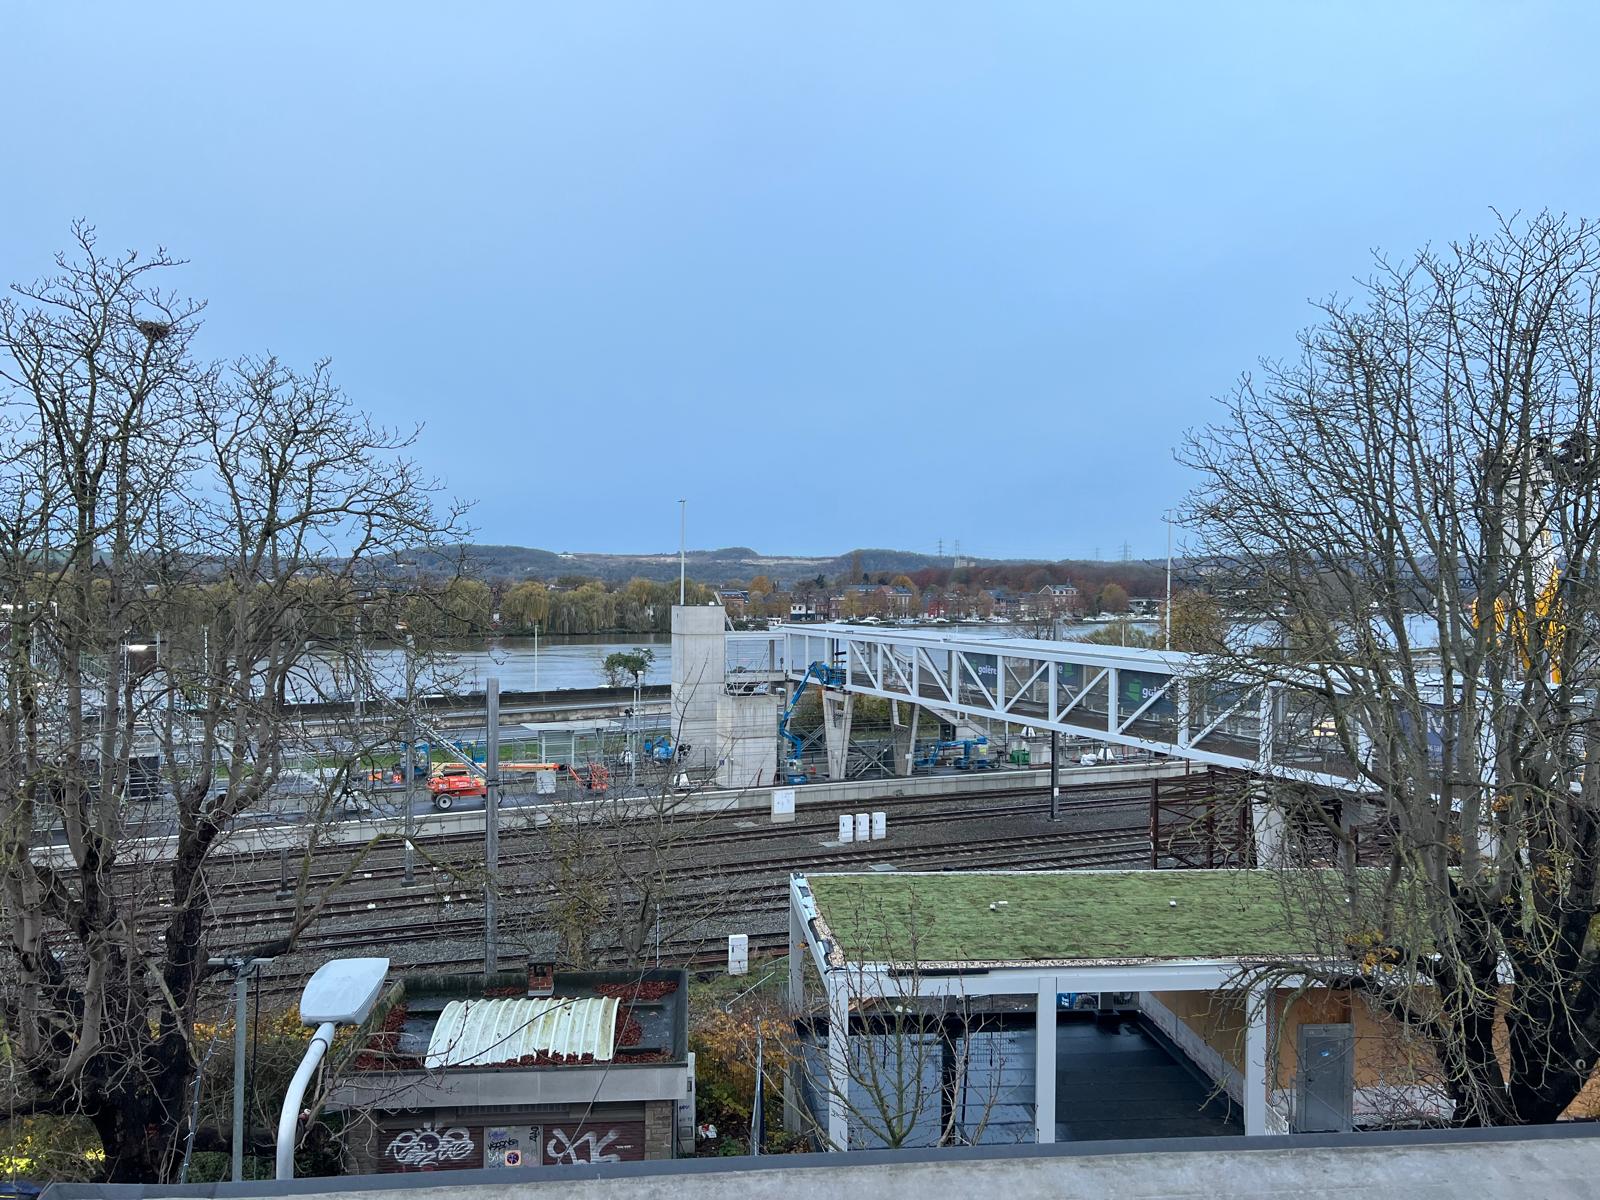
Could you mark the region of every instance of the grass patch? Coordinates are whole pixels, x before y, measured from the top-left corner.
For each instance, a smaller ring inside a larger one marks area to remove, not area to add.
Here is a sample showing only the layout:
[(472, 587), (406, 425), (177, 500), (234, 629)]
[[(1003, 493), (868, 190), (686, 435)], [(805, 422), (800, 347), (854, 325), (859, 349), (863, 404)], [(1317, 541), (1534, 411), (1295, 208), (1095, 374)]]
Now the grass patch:
[(1292, 930), (1299, 922), (1277, 871), (1171, 871), (808, 875), (820, 911), (851, 960), (895, 962), (976, 962), (1273, 957), (1313, 952), (1316, 939)]

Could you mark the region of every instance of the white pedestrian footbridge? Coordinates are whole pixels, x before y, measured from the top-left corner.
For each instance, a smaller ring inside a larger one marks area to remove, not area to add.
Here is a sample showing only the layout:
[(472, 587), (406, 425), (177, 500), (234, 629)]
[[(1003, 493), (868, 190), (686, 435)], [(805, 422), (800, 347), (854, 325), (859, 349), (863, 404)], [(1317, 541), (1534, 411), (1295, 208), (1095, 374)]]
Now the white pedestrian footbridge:
[(1178, 652), (1060, 641), (975, 636), (951, 631), (818, 624), (784, 627), (783, 663), (789, 679), (799, 681), (815, 662), (831, 667), (842, 691), (920, 705), (931, 710), (1098, 740), (1196, 762), (1346, 789), (1362, 790), (1357, 767), (1335, 735), (1325, 705), (1313, 694), (1278, 683), (1228, 677), (1205, 657)]

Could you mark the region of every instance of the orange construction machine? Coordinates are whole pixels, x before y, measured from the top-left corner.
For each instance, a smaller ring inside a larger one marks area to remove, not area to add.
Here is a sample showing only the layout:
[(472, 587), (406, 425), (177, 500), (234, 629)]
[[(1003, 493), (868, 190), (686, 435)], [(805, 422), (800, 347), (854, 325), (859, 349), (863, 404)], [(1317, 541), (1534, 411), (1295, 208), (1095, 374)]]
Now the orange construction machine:
[[(483, 798), (487, 795), (486, 779), (481, 766), (460, 761), (436, 763), (429, 773), (428, 785), (435, 807), (442, 810), (449, 809), (457, 798)], [(609, 771), (599, 763), (575, 769), (560, 763), (536, 762), (532, 763), (501, 763), (500, 768), (502, 774), (536, 772), (566, 773), (588, 791), (605, 791), (609, 784)]]

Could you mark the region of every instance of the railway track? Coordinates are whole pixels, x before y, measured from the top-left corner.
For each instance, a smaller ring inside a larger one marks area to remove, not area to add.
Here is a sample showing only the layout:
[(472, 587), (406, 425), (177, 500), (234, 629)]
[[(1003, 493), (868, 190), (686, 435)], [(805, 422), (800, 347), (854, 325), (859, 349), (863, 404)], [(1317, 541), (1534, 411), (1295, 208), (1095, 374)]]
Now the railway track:
[[(672, 841), (675, 854), (810, 836), (832, 831), (830, 822), (798, 821), (786, 824), (763, 824), (745, 828), (719, 829), (704, 826)], [(1050, 810), (1049, 801), (1007, 806), (998, 812), (992, 805), (901, 814), (892, 819), (891, 830), (923, 829), (957, 822), (1042, 815)], [(538, 830), (503, 830), (499, 864), (506, 869), (540, 862), (549, 851)], [(230, 881), (230, 911), (244, 911), (236, 901), (273, 892), (274, 902), (262, 904), (258, 910), (264, 914), (283, 911), (283, 904), (274, 901), (280, 879), (274, 872)], [(355, 886), (403, 879), (402, 851), (397, 847), (364, 863), (349, 882)], [(1147, 800), (1138, 794), (1076, 799), (1065, 815), (1073, 817), (1137, 808), (1142, 812)], [(425, 843), (430, 857), (448, 861), (447, 851), (454, 846), (476, 853), (482, 846), (482, 836), (454, 838), (443, 848), (437, 840)], [(315, 868), (306, 876), (308, 889), (314, 892), (336, 884), (344, 874), (343, 868)], [(517, 843), (536, 840), (539, 844), (522, 849)], [(426, 878), (431, 872), (425, 862), (418, 869)], [(752, 819), (749, 814), (741, 814), (745, 822)]]
[[(674, 844), (673, 853), (689, 860), (678, 877), (684, 888), (716, 892), (730, 900), (755, 898), (734, 882), (751, 875), (778, 882), (797, 870), (848, 869), (878, 861), (912, 869), (982, 866), (1019, 867), (1056, 865), (1061, 847), (1094, 847), (1113, 841), (1122, 843), (1119, 865), (1136, 865), (1148, 860), (1143, 787), (1123, 784), (1080, 789), (1062, 796), (1064, 818), (1100, 817), (1138, 810), (1142, 819), (1105, 828), (1079, 829), (1064, 825), (958, 847), (945, 842), (905, 845), (895, 834), (962, 822), (1043, 816), (1051, 806), (1043, 788), (1023, 788), (956, 793), (941, 797), (886, 797), (899, 812), (892, 819), (890, 840), (830, 847), (813, 840), (832, 831), (830, 821), (803, 820), (796, 823), (748, 825), (760, 815), (742, 811), (689, 822), (698, 828)], [(481, 906), (480, 881), (465, 879), (452, 885), (449, 866), (470, 871), (476, 860), (434, 868), (419, 862), (415, 888), (399, 890), (403, 867), (398, 846), (389, 855), (364, 865), (344, 883), (349, 896), (326, 901), (312, 926), (300, 938), (301, 948), (341, 948), (346, 942), (325, 943), (330, 929), (356, 921), (437, 921), (444, 910), (462, 911)], [(278, 876), (270, 872), (222, 884), (210, 925), (219, 942), (244, 943), (282, 925), (293, 915), (293, 901), (277, 899)], [(548, 855), (548, 845), (537, 831), (507, 831), (502, 836), (501, 868), (509, 876), (538, 866)], [(312, 895), (336, 884), (351, 857), (345, 849), (342, 863), (315, 864), (307, 882)], [(429, 856), (447, 859), (440, 845), (475, 853), (481, 846), (481, 835), (455, 835), (427, 842)], [(779, 853), (713, 861), (716, 851), (737, 851), (785, 841), (798, 842)], [(158, 939), (166, 915), (157, 909), (145, 915), (139, 925)], [(810, 810), (854, 811), (861, 804), (838, 802)], [(508, 889), (507, 903), (537, 891), (527, 887)], [(442, 934), (423, 930), (402, 938), (411, 942)], [(995, 799), (1014, 801), (997, 807)]]
[[(1149, 862), (1148, 783), (1082, 784), (1062, 789), (1059, 824), (1041, 821), (1051, 808), (1047, 786), (974, 789), (934, 796), (902, 795), (863, 800), (820, 800), (803, 804), (793, 823), (770, 823), (764, 810), (733, 810), (680, 817), (673, 853), (685, 862), (675, 873), (678, 897), (662, 904), (662, 930), (699, 927), (692, 936), (667, 935), (661, 943), (662, 961), (693, 966), (723, 961), (723, 935), (744, 927), (757, 955), (784, 949), (788, 934), (767, 928), (782, 925), (790, 873), (879, 868), (923, 871), (998, 869), (1025, 870), (1146, 866)], [(480, 970), (483, 920), (480, 865), (483, 834), (473, 833), (418, 835), (417, 885), (402, 891), (403, 851), (398, 835), (373, 848), (297, 941), (294, 960), (393, 948), (400, 970)], [(279, 901), (278, 858), (245, 853), (219, 856), (210, 869), (216, 896), (209, 950), (218, 956), (275, 935), (292, 915), (293, 901)], [(512, 809), (501, 835), (502, 921), (537, 910), (548, 887), (539, 869), (551, 854), (545, 827), (511, 825), (523, 810)], [(319, 847), (311, 856), (307, 885), (313, 895), (340, 884), (359, 848), (343, 845)], [(889, 839), (865, 843), (833, 844), (837, 815), (868, 810), (889, 812)], [(287, 962), (279, 979), (262, 978), (266, 995), (293, 994), (303, 974)], [(608, 831), (613, 853), (647, 848), (648, 840)], [(156, 908), (140, 917), (139, 926), (159, 938), (166, 916)], [(978, 840), (952, 841), (941, 829), (976, 824)], [(707, 919), (707, 897), (713, 897), (718, 917)], [(438, 945), (437, 957), (423, 947)], [(1025, 824), (1013, 832), (1005, 823)]]
[[(892, 812), (909, 808), (933, 808), (932, 813), (895, 817), (895, 824), (987, 817), (1048, 810), (1047, 788), (1021, 787), (1009, 789), (987, 789), (933, 796), (889, 796), (867, 801), (824, 801), (802, 807), (796, 821), (723, 832), (718, 827), (765, 820), (764, 810), (731, 810), (671, 817), (666, 824), (696, 826), (704, 840), (753, 840), (781, 836), (810, 826), (825, 827), (830, 822), (809, 820), (813, 814), (838, 815), (870, 810)], [(1080, 785), (1062, 791), (1062, 811), (1066, 816), (1111, 805), (1148, 802), (1148, 787), (1137, 784)], [(482, 832), (418, 835), (412, 839), (442, 857), (455, 846), (475, 850), (483, 844)], [(369, 855), (367, 870), (400, 870), (401, 836), (397, 830)], [(248, 870), (276, 864), (276, 856), (262, 852), (218, 855), (212, 860), (216, 869), (225, 870), (230, 861)], [(516, 824), (517, 816), (530, 810), (512, 809), (503, 814), (502, 850), (520, 838), (539, 835), (538, 828)], [(312, 852), (312, 863), (349, 860), (355, 848), (347, 845), (321, 845)], [(235, 880), (234, 886), (276, 886), (276, 872), (262, 868), (259, 875)], [(997, 812), (992, 801), (1037, 798), (1035, 805), (1009, 807)], [(333, 881), (339, 871), (313, 866), (313, 881)], [(946, 805), (981, 801), (963, 809), (946, 809)]]
[[(996, 840), (985, 847), (929, 847), (896, 857), (895, 867), (913, 870), (1025, 869), (1032, 870), (1113, 868), (1142, 865), (1148, 858), (1148, 841), (1119, 830), (1069, 840), (1027, 836)], [(470, 943), (483, 935), (481, 900), (453, 906), (467, 911), (436, 915), (409, 923), (309, 932), (303, 936), (297, 953), (321, 955), (439, 942)], [(747, 924), (780, 923), (788, 901), (782, 878), (766, 874), (784, 865), (759, 861), (740, 865), (739, 874), (762, 876), (739, 883), (727, 882), (717, 889), (719, 898)], [(661, 941), (661, 961), (686, 966), (719, 964), (726, 954), (719, 935), (706, 932), (688, 936), (670, 936)], [(482, 950), (454, 956), (406, 961), (405, 971), (469, 971), (482, 969)], [(776, 953), (787, 949), (787, 932), (750, 931), (752, 952)], [(670, 925), (687, 914), (692, 901), (663, 905), (663, 924)], [(297, 979), (284, 979), (281, 986), (263, 979), (264, 994), (293, 991), (300, 985)], [(840, 865), (862, 865), (860, 858), (848, 863), (813, 861), (804, 864), (814, 871)], [(617, 965), (620, 956), (601, 952), (596, 965)]]
[[(682, 884), (717, 884), (718, 894), (732, 894), (727, 878), (753, 874), (769, 877), (804, 869), (813, 871), (855, 867), (878, 861), (917, 870), (926, 862), (965, 865), (969, 860), (1013, 863), (1036, 852), (1055, 853), (1060, 847), (1091, 848), (1110, 843), (1136, 848), (1141, 862), (1148, 859), (1147, 830), (1142, 826), (1126, 826), (1100, 831), (1027, 834), (986, 839), (981, 845), (953, 846), (948, 844), (899, 846), (883, 841), (837, 850), (796, 847), (787, 853), (748, 860), (687, 866), (677, 876)], [(465, 895), (453, 888), (441, 893), (424, 885), (416, 890), (330, 902), (322, 911), (321, 921), (378, 913), (388, 916), (415, 912), (432, 913), (443, 906), (479, 904), (478, 895)], [(219, 911), (212, 923), (213, 932), (246, 929), (289, 917), (291, 909), (287, 904), (276, 909)], [(509, 899), (534, 894), (539, 889), (512, 887), (504, 893)]]
[[(681, 870), (677, 882), (713, 884), (719, 896), (729, 896), (739, 889), (729, 883), (739, 877), (785, 878), (798, 870), (837, 870), (889, 861), (898, 870), (949, 869), (977, 864), (1011, 866), (1077, 850), (1093, 850), (1107, 844), (1125, 848), (1133, 861), (1148, 861), (1150, 843), (1144, 826), (1126, 826), (1080, 834), (1025, 834), (987, 839), (982, 845), (960, 846), (941, 845), (895, 846), (885, 842), (866, 843), (870, 847), (851, 851), (818, 851), (799, 846), (789, 853), (731, 862), (709, 862)], [(403, 914), (433, 914), (444, 907), (479, 904), (478, 893), (465, 894), (453, 887), (439, 892), (425, 883), (415, 890), (364, 896), (326, 904), (318, 923), (377, 914), (390, 919)], [(287, 903), (277, 909), (223, 910), (213, 918), (212, 933), (247, 930), (288, 918), (291, 910)], [(514, 885), (505, 892), (507, 905), (519, 897), (536, 895), (540, 889)], [(302, 947), (312, 935), (302, 933)]]

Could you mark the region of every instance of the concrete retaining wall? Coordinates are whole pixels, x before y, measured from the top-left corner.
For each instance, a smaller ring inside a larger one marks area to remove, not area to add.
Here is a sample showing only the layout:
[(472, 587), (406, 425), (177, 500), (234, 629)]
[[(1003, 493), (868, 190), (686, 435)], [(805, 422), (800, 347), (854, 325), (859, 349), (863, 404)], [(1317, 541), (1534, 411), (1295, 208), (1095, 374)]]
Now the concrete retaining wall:
[(924, 1200), (928, 1197), (1004, 1196), (1007, 1200), (1056, 1200), (1065, 1196), (1126, 1200), (1221, 1197), (1260, 1200), (1294, 1197), (1310, 1200), (1456, 1200), (1464, 1194), (1478, 1200), (1578, 1200), (1592, 1196), (1600, 1170), (1600, 1143), (1585, 1125), (1526, 1129), (1293, 1137), (1195, 1139), (1034, 1147), (779, 1156), (509, 1170), (302, 1180), (286, 1183), (171, 1186), (55, 1185), (44, 1200), (153, 1200), (157, 1197), (230, 1198), (277, 1196), (357, 1200), (656, 1200), (670, 1195), (706, 1200)]

